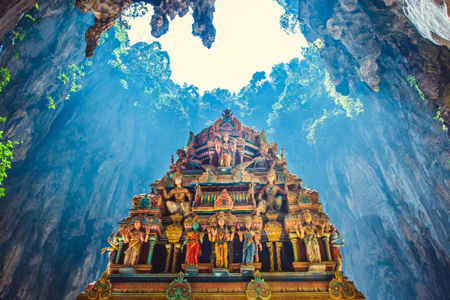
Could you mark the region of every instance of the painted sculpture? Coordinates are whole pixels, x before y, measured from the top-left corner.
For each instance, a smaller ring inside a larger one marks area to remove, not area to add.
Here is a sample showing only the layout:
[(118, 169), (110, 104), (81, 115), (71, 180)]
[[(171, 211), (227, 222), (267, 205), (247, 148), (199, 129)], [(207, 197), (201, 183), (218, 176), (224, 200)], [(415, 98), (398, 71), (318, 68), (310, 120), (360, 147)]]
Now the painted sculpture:
[(244, 232), (238, 231), (238, 234), (241, 242), (243, 242), (243, 250), (242, 263), (246, 264), (250, 264), (254, 263), (254, 259), (258, 252), (258, 248), (262, 251), (262, 246), (259, 241), (259, 237), (252, 228), (252, 222), (251, 217), (247, 216), (244, 223), (245, 230)]
[(299, 225), (297, 229), (296, 227), (296, 232), (299, 238), (305, 242), (307, 258), (310, 263), (321, 263), (321, 258), (318, 237), (322, 236), (321, 230), (316, 226), (312, 224), (312, 216), (310, 210), (303, 210), (303, 217), (304, 223)]
[(151, 229), (147, 227), (144, 232), (142, 229), (141, 222), (138, 218), (134, 222), (134, 227), (129, 231), (126, 227), (122, 232), (123, 239), (125, 244), (129, 244), (127, 250), (125, 251), (124, 264), (130, 266), (135, 266), (138, 262), (142, 243), (147, 243), (150, 230)]
[[(187, 147), (176, 150), (177, 157), (170, 160), (170, 171), (150, 185), (150, 191), (133, 196), (129, 215), (119, 221), (119, 230), (108, 238), (107, 247), (102, 249), (102, 253), (109, 252), (107, 271), (98, 282), (90, 286), (76, 299), (140, 298), (149, 296), (153, 299), (227, 298), (246, 297), (252, 299), (286, 298), (293, 299), (330, 299), (343, 298), (364, 299), (363, 295), (355, 289), (353, 283), (346, 280), (341, 271), (343, 258), (340, 249), (344, 244), (337, 229), (330, 225), (330, 219), (323, 211), (318, 192), (307, 187), (300, 178), (289, 172), (283, 149), (278, 153), (278, 145), (267, 140), (264, 130), (259, 132), (240, 123), (229, 110), (225, 110), (220, 118), (197, 134), (190, 132)], [(202, 242), (206, 233), (209, 241)], [(336, 270), (336, 278), (331, 274)]]
[[(182, 214), (186, 217), (191, 211), (192, 194), (188, 190), (182, 186), (182, 178), (181, 174), (177, 172), (174, 177), (174, 182), (176, 186), (168, 194), (164, 186), (163, 191), (163, 195), (164, 199), (171, 199), (173, 196), (175, 199), (175, 201), (166, 201), (166, 205), (168, 210), (171, 214)], [(184, 200), (187, 198), (187, 202)]]
[(218, 268), (228, 268), (228, 257), (229, 253), (228, 248), (228, 242), (234, 241), (235, 229), (234, 225), (231, 229), (231, 235), (230, 233), (225, 225), (225, 217), (222, 211), (217, 218), (218, 229), (208, 227), (208, 236), (209, 240), (213, 243), (215, 259), (215, 266)]
[(181, 247), (181, 253), (186, 245), (186, 253), (185, 264), (188, 266), (198, 266), (198, 257), (202, 256), (201, 247), (202, 242), (203, 244), (203, 239), (204, 233), (199, 231), (199, 224), (196, 220), (192, 225), (192, 231), (188, 233), (186, 239)]
[[(263, 214), (268, 210), (269, 212), (274, 213), (280, 210), (282, 203), (282, 199), (281, 195), (286, 195), (288, 191), (288, 187), (285, 182), (285, 190), (275, 185), (276, 175), (274, 169), (270, 169), (267, 175), (268, 184), (262, 188), (258, 195), (258, 199), (259, 201), (257, 209), (258, 214), (262, 212)], [(266, 200), (262, 199), (265, 194), (267, 196)]]

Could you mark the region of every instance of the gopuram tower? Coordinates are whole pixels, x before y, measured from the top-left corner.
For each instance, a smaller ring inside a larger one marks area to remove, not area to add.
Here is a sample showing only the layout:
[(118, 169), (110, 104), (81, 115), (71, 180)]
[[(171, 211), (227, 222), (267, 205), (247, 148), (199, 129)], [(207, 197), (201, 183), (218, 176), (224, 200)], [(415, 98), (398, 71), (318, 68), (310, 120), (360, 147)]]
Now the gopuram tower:
[(264, 131), (258, 132), (240, 123), (229, 110), (225, 110), (221, 118), (195, 136), (191, 131), (187, 147), (177, 150), (177, 159), (172, 158), (169, 172), (151, 185), (151, 192), (134, 196), (128, 217), (119, 221), (118, 230), (108, 238), (109, 247), (101, 250), (109, 253), (109, 261), (107, 269), (97, 281), (87, 286), (77, 299), (302, 299), (366, 299), (342, 273), (342, 258), (339, 248), (344, 244), (337, 229), (331, 224), (329, 218), (322, 210), (318, 192), (302, 185), (302, 180), (288, 171), (282, 148), (280, 154), (275, 143), (268, 144)]

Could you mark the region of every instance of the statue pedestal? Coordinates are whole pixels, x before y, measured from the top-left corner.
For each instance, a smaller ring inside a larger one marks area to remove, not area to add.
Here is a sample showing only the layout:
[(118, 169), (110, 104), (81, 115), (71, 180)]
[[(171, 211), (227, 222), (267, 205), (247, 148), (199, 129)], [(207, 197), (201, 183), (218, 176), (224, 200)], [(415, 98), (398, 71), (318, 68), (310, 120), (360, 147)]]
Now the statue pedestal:
[(254, 275), (255, 267), (254, 265), (241, 265), (240, 270), (241, 275), (249, 276), (253, 276)]
[[(232, 273), (240, 273), (241, 267), (242, 266), (246, 266), (246, 264), (238, 263), (230, 263), (229, 266), (229, 272)], [(255, 270), (260, 271), (261, 271), (261, 268), (262, 264), (260, 263), (253, 263), (252, 266), (254, 266)]]
[(185, 269), (185, 276), (194, 276), (198, 275), (198, 266), (186, 266)]
[(213, 267), (212, 272), (214, 276), (218, 276), (229, 275), (229, 270), (226, 268), (214, 268)]
[(140, 264), (133, 266), (135, 267), (130, 266), (126, 266), (123, 264), (111, 264), (110, 267), (110, 272), (113, 274), (118, 274), (116, 273), (127, 275), (139, 273), (150, 273), (152, 270), (152, 265)]
[[(296, 273), (297, 272), (308, 272), (310, 267), (310, 263), (308, 262), (293, 262), (292, 265)], [(325, 271), (334, 271), (336, 263), (337, 262), (331, 261), (323, 261), (321, 264), (325, 265)], [(320, 271), (311, 271), (314, 272), (322, 272)]]
[(326, 265), (322, 263), (311, 263), (308, 268), (308, 272), (325, 272), (326, 270)]

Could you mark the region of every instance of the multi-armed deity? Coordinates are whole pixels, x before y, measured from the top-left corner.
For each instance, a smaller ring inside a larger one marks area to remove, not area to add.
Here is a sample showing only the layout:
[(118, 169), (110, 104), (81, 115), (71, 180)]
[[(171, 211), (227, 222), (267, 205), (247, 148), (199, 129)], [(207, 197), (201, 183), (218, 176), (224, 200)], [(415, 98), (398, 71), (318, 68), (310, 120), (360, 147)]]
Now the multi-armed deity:
[[(241, 124), (228, 109), (212, 126), (206, 128), (196, 135), (190, 131), (187, 148), (177, 149), (177, 161), (172, 157), (168, 173), (151, 185), (152, 192), (135, 196), (128, 217), (121, 220), (117, 232), (112, 234), (108, 240), (110, 247), (101, 250), (110, 252), (107, 273), (98, 283), (86, 291), (87, 298), (94, 299), (99, 295), (108, 295), (103, 289), (111, 287), (110, 295), (137, 295), (143, 291), (153, 299), (187, 299), (198, 292), (199, 296), (212, 290), (223, 298), (241, 293), (244, 299), (269, 299), (272, 293), (277, 293), (278, 297), (328, 299), (343, 297), (363, 299), (362, 295), (342, 275), (342, 260), (340, 234), (323, 211), (318, 192), (303, 186), (302, 180), (289, 172), (282, 148), (280, 153), (276, 143), (268, 143), (264, 130), (260, 132)], [(282, 289), (283, 281), (289, 281), (289, 288)], [(107, 278), (114, 278), (113, 283), (105, 284)], [(127, 277), (138, 272), (141, 277)], [(246, 288), (242, 288), (242, 281), (247, 281)], [(256, 278), (249, 282), (248, 275)], [(191, 277), (198, 277), (190, 284)], [(166, 290), (160, 290), (166, 284)]]

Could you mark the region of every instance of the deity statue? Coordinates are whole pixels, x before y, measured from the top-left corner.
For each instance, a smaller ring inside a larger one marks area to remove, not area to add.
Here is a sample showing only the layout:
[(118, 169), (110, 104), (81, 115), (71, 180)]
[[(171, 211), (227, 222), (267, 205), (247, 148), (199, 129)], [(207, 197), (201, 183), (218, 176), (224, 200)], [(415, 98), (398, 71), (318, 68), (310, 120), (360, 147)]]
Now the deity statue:
[(218, 223), (218, 229), (208, 227), (208, 237), (211, 242), (214, 243), (215, 264), (217, 268), (228, 268), (228, 241), (233, 241), (235, 233), (235, 227), (231, 227), (231, 236), (225, 224), (225, 217), (222, 211), (217, 217)]
[(243, 246), (243, 252), (242, 263), (248, 264), (252, 264), (254, 262), (254, 258), (258, 253), (258, 248), (262, 251), (262, 246), (259, 240), (259, 236), (252, 229), (252, 221), (250, 216), (246, 216), (244, 225), (245, 227), (245, 232), (237, 231), (241, 242), (244, 241)]
[(321, 263), (321, 258), (318, 238), (322, 236), (323, 230), (312, 224), (312, 216), (310, 211), (306, 209), (303, 212), (303, 216), (304, 224), (299, 224), (299, 226), (295, 228), (297, 236), (304, 241), (306, 248), (307, 258), (310, 263)]
[[(181, 174), (177, 172), (174, 176), (174, 183), (177, 186), (168, 193), (164, 187), (163, 189), (163, 196), (165, 200), (170, 199), (174, 197), (176, 201), (166, 201), (167, 208), (171, 214), (184, 214), (186, 217), (191, 211), (192, 194), (188, 190), (182, 186), (182, 178)], [(186, 203), (185, 198), (187, 198), (187, 202)]]
[(108, 259), (107, 272), (110, 273), (109, 270), (110, 264), (114, 264), (116, 259), (119, 248), (119, 238), (117, 235), (117, 234), (112, 233), (108, 239), (108, 243), (109, 243), (111, 247), (106, 247), (101, 249), (101, 254), (102, 254), (107, 251), (109, 252)]
[(198, 231), (199, 227), (198, 221), (194, 221), (192, 225), (192, 231), (188, 233), (186, 238), (184, 242), (181, 247), (181, 252), (183, 252), (184, 247), (187, 243), (186, 253), (185, 264), (188, 266), (198, 266), (198, 257), (202, 256), (201, 247), (202, 242), (203, 244), (203, 239), (204, 233)]
[(125, 252), (124, 264), (128, 266), (134, 266), (138, 263), (141, 247), (144, 242), (146, 243), (148, 242), (148, 238), (150, 231), (150, 227), (147, 227), (144, 232), (142, 228), (141, 222), (139, 219), (135, 219), (133, 229), (129, 231), (127, 228), (123, 229), (122, 232), (123, 239), (125, 244), (128, 244), (128, 248)]
[(175, 171), (181, 173), (182, 169), (184, 169), (188, 168), (189, 165), (190, 167), (190, 159), (188, 156), (187, 150), (184, 148), (182, 149), (178, 149), (176, 153), (177, 153), (178, 158), (176, 162), (175, 161), (173, 156), (172, 154), (171, 161), (171, 166), (169, 167), (170, 171)]
[(341, 238), (340, 234), (336, 228), (331, 224), (329, 228), (330, 236), (330, 248), (331, 256), (332, 260), (336, 262), (335, 272), (340, 272), (342, 268), (342, 262), (343, 258), (339, 248), (344, 246), (345, 241), (343, 239), (342, 243), (338, 243), (338, 242)]
[(255, 205), (256, 203), (254, 194), (255, 192), (255, 186), (254, 182), (252, 182), (249, 184), (249, 188), (246, 195), (246, 201), (251, 204)]
[[(276, 194), (281, 194), (285, 195), (289, 191), (287, 183), (285, 183), (284, 189), (281, 188), (274, 184), (276, 177), (275, 169), (271, 169), (267, 175), (268, 184), (262, 188), (258, 195), (258, 199), (259, 201), (257, 209), (257, 214), (261, 213), (261, 212), (265, 213), (269, 207), (270, 212), (274, 213), (280, 210), (282, 203), (282, 197)], [(267, 200), (264, 200), (262, 196), (267, 195)]]

